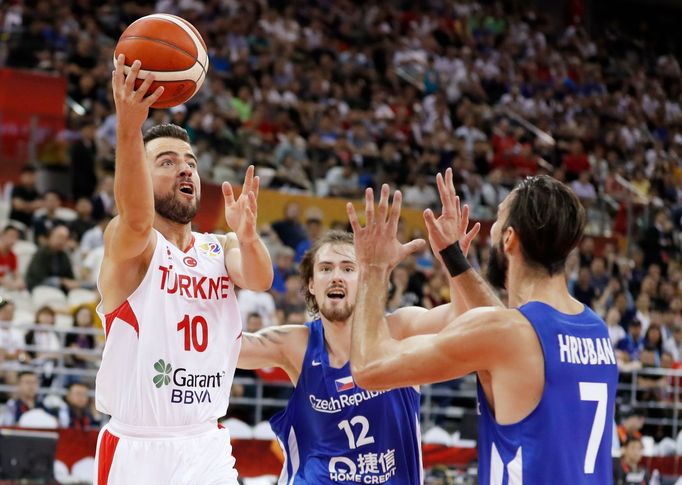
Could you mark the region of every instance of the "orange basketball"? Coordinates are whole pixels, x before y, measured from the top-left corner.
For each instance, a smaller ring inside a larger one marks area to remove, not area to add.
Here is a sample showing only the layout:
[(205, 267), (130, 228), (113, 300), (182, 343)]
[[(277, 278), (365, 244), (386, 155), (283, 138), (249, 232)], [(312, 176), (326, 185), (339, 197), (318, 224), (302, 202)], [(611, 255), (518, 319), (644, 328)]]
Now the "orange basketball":
[(136, 88), (149, 73), (153, 73), (156, 79), (146, 94), (152, 94), (158, 86), (164, 86), (164, 93), (152, 107), (157, 108), (168, 108), (184, 103), (197, 93), (206, 76), (209, 64), (206, 45), (196, 28), (182, 18), (168, 14), (153, 14), (141, 18), (132, 23), (122, 34), (115, 49), (114, 60), (122, 53), (125, 57), (125, 72), (127, 76), (133, 61), (138, 60), (142, 63), (136, 84)]

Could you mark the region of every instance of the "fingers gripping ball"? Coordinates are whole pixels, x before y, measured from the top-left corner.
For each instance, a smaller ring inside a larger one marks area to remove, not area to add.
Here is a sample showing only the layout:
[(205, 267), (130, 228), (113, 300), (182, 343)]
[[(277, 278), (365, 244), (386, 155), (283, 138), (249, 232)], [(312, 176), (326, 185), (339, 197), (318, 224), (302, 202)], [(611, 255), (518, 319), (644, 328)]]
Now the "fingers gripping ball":
[(125, 74), (127, 75), (133, 62), (137, 60), (141, 60), (141, 67), (135, 87), (138, 88), (148, 73), (154, 73), (155, 80), (146, 93), (151, 94), (160, 86), (164, 86), (164, 91), (158, 101), (151, 106), (155, 108), (168, 108), (184, 103), (197, 93), (206, 76), (209, 64), (206, 45), (196, 28), (182, 18), (168, 14), (153, 14), (141, 18), (131, 24), (122, 34), (115, 49), (114, 60), (122, 53), (125, 57)]

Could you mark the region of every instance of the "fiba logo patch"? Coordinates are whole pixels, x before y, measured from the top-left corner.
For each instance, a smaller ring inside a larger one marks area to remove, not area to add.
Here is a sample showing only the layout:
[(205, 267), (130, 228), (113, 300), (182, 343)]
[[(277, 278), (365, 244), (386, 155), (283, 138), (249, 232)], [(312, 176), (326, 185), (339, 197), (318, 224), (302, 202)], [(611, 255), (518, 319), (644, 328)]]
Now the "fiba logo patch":
[(184, 258), (183, 261), (186, 266), (192, 267), (196, 267), (198, 263), (197, 264), (197, 260), (190, 256), (188, 256)]
[(207, 255), (213, 257), (219, 256), (221, 253), (221, 247), (218, 243), (212, 242), (206, 242), (197, 246), (198, 250)]

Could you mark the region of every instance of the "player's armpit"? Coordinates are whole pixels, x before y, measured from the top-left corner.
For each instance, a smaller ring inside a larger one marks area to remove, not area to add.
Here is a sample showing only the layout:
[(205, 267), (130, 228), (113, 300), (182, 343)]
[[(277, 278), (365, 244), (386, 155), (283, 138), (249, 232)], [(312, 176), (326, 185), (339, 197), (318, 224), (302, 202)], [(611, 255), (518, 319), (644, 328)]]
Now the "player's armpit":
[(152, 225), (133, 226), (125, 222), (120, 216), (116, 216), (108, 225), (104, 233), (105, 253), (105, 257), (113, 261), (126, 261), (142, 255), (144, 251), (152, 247), (155, 242), (155, 235)]
[(265, 328), (255, 333), (244, 332), (242, 338), (242, 345), (236, 368), (247, 369), (257, 369), (271, 367), (280, 367), (284, 369), (291, 375), (291, 371), (295, 372), (295, 376), (299, 374), (303, 358), (307, 344), (308, 328), (301, 325), (284, 325)]
[(382, 342), (361, 366), (351, 360), (352, 371), (355, 382), (361, 387), (371, 390), (381, 390), (440, 382), (464, 376), (472, 372), (488, 370), (495, 367), (501, 362), (506, 362), (510, 353), (511, 342), (518, 331), (518, 324), (511, 310), (487, 307), (472, 310), (452, 321), (438, 334), (418, 335), (399, 340), (392, 338)]

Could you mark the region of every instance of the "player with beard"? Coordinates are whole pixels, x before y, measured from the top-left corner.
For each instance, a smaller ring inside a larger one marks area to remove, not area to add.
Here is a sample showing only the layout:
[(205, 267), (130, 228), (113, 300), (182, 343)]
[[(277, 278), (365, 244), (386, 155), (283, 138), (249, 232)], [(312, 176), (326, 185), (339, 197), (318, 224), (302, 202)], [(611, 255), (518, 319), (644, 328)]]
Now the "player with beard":
[[(420, 395), (414, 387), (400, 386), (386, 392), (368, 392), (352, 381), (350, 361), (351, 319), (354, 313), (357, 294), (357, 280), (360, 268), (355, 256), (352, 233), (329, 231), (319, 238), (306, 253), (300, 264), (304, 292), (309, 311), (319, 317), (304, 325), (291, 325), (268, 328), (254, 334), (245, 333), (237, 367), (247, 369), (281, 367), (287, 372), (295, 388), (286, 408), (271, 419), (271, 424), (286, 457), (279, 483), (299, 485), (370, 483), (383, 483), (391, 485), (412, 485), (422, 483), (419, 414)], [(439, 331), (449, 321), (464, 311), (458, 300), (429, 310), (415, 307), (402, 308), (386, 317), (392, 338), (401, 339), (414, 335)], [(452, 207), (453, 216), (438, 223), (456, 240), (460, 239), (465, 253), (481, 226), (477, 224), (467, 233), (468, 207)]]
[[(449, 323), (441, 332), (398, 340), (393, 337), (383, 312), (390, 272), (407, 254), (425, 245), (419, 239), (403, 245), (395, 238), (402, 196), (396, 191), (389, 211), (389, 187), (383, 186), (376, 217), (370, 193), (366, 207), (366, 226), (362, 228), (351, 205), (347, 208), (355, 236), (356, 257), (359, 267), (358, 299), (353, 322), (351, 359), (354, 381), (363, 387), (375, 390), (438, 382), (477, 372), (479, 409), (479, 483), (496, 485), (545, 484), (612, 484), (611, 439), (618, 372), (606, 325), (595, 313), (569, 295), (564, 270), (566, 258), (581, 238), (586, 217), (581, 203), (569, 187), (548, 176), (525, 178), (501, 203), (491, 231), (492, 253), (488, 270), (490, 280), (508, 290), (510, 308), (500, 307), (481, 278), (472, 270), (458, 245), (440, 229), (432, 213), (424, 213), (431, 244), (444, 260), (451, 277), (451, 282), (472, 308), (487, 298), (489, 306), (472, 309)], [(446, 174), (445, 187), (449, 205), (456, 197), (451, 174)]]
[(273, 275), (271, 260), (256, 231), (258, 180), (250, 166), (240, 195), (236, 200), (230, 183), (223, 183), (226, 222), (236, 232), (223, 236), (192, 232), (191, 223), (199, 207), (201, 188), (196, 159), (185, 130), (175, 125), (156, 125), (143, 136), (140, 129), (163, 87), (146, 96), (154, 76), (150, 75), (135, 89), (140, 62), (135, 60), (128, 74), (124, 76), (124, 57), (117, 58), (112, 84), (117, 117), (115, 197), (119, 213), (104, 230), (105, 250), (98, 281), (102, 299), (97, 309), (105, 325), (106, 341), (96, 383), (96, 408), (112, 418), (99, 434), (94, 484), (237, 484), (228, 430), (218, 428), (217, 419), (224, 416), (241, 343), (241, 320), (233, 285), (264, 292), (271, 286)]

